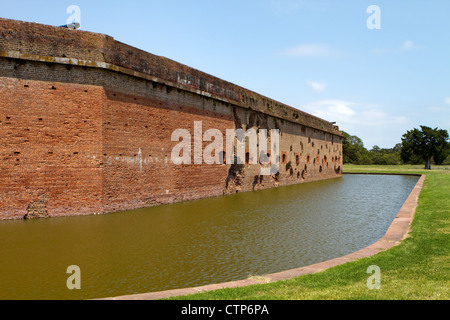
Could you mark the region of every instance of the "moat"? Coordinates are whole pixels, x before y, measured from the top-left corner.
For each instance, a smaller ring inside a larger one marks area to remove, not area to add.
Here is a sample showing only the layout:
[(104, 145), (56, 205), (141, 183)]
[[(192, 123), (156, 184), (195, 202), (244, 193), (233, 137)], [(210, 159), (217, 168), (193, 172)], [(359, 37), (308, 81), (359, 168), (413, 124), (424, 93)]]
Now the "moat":
[[(340, 178), (205, 199), (105, 215), (0, 222), (0, 299), (89, 299), (149, 292), (196, 286), (246, 278), (250, 275), (262, 275), (304, 266), (342, 256), (366, 247), (382, 237), (418, 180), (416, 176), (376, 175), (345, 175)], [(69, 290), (66, 285), (67, 266), (78, 265), (81, 271), (81, 290)]]

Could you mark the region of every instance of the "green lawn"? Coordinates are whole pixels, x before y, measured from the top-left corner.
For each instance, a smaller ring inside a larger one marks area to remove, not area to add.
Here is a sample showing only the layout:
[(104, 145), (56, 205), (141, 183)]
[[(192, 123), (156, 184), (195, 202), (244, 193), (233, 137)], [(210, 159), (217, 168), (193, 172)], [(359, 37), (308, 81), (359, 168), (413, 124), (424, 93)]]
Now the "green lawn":
[[(273, 300), (315, 300), (348, 299), (354, 300), (363, 299), (404, 300), (433, 299), (448, 300), (450, 296), (450, 228), (449, 224), (450, 208), (450, 169), (442, 167), (428, 171), (422, 170), (420, 166), (361, 166), (349, 165), (344, 167), (344, 172), (376, 172), (405, 173), (423, 173), (427, 175), (420, 197), (410, 236), (399, 245), (374, 256), (347, 263), (318, 273), (306, 275), (288, 280), (239, 288), (225, 289), (181, 297), (177, 297), (172, 299), (243, 300), (247, 299), (256, 300), (268, 299)], [(381, 271), (381, 289), (368, 290), (367, 281), (370, 275), (365, 272), (370, 265), (377, 265)]]

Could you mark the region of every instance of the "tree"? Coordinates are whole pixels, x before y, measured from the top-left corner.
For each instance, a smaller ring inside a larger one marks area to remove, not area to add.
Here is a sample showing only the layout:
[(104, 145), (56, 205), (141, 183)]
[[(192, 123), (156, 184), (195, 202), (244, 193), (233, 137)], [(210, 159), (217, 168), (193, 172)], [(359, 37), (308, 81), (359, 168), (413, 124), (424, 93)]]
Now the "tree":
[(446, 159), (450, 149), (449, 142), (449, 136), (447, 130), (437, 128), (433, 129), (425, 126), (420, 126), (420, 130), (416, 128), (405, 133), (402, 137), (401, 159), (405, 162), (407, 162), (415, 156), (420, 156), (424, 162), (425, 160), (425, 169), (430, 170), (431, 168), (431, 161), (433, 157), (435, 164), (441, 163)]
[(396, 153), (400, 154), (402, 149), (402, 143), (398, 143), (392, 148), (394, 149), (392, 149), (394, 153)]
[(388, 149), (386, 148), (381, 148), (375, 144), (369, 152), (369, 154), (371, 158), (371, 164), (378, 165), (397, 165), (401, 163), (400, 155), (400, 151), (398, 150), (402, 149), (397, 145), (393, 148)]
[(450, 154), (450, 143), (442, 143), (441, 145), (437, 146), (436, 151), (433, 156), (434, 163), (437, 165), (442, 165), (447, 158)]
[(352, 136), (342, 130), (343, 138), (344, 136), (343, 143), (343, 162), (347, 164), (347, 163), (354, 164), (367, 164), (367, 157), (368, 151), (364, 146), (363, 142), (360, 138), (356, 136)]

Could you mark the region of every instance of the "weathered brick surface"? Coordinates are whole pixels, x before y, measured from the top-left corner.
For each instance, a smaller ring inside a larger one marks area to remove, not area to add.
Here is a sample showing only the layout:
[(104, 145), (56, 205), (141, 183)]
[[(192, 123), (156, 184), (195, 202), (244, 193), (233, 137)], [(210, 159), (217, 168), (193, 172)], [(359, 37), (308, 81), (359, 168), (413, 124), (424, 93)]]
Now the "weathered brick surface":
[(126, 208), (134, 208), (162, 203), (222, 195), (227, 171), (226, 165), (175, 165), (171, 160), (171, 151), (178, 142), (171, 142), (171, 133), (177, 129), (187, 129), (193, 136), (194, 130), (194, 121), (202, 121), (203, 131), (212, 128), (223, 131), (235, 127), (231, 117), (209, 111), (205, 111), (177, 103), (169, 97), (156, 100), (147, 98), (136, 98), (132, 95), (115, 92), (108, 92), (107, 96), (111, 98), (104, 104), (103, 119), (103, 149), (105, 159), (104, 172), (104, 202), (106, 211), (120, 210)]
[(234, 115), (237, 126), (246, 130), (250, 128), (276, 129), (280, 129), (280, 153), (279, 174), (270, 176), (260, 176), (260, 165), (247, 165), (243, 168), (238, 176), (238, 182), (236, 185), (236, 179), (229, 181), (228, 188), (228, 192), (239, 191), (247, 191), (299, 183), (330, 178), (339, 177), (342, 175), (342, 144), (341, 137), (325, 132), (305, 126), (296, 124), (279, 118), (271, 117), (261, 113), (238, 108)]
[[(43, 25), (0, 19), (0, 219), (12, 219), (102, 213), (238, 192), (254, 190), (341, 176), (342, 162), (342, 137), (330, 123), (309, 115), (237, 86), (165, 58), (155, 56), (115, 41), (112, 37), (86, 32), (72, 31)], [(202, 121), (203, 133), (208, 129), (219, 129), (225, 135), (226, 129), (280, 129), (280, 150), (283, 155), (279, 175), (260, 176), (260, 165), (201, 164), (176, 165), (171, 162), (171, 150), (177, 142), (171, 141), (172, 132), (177, 129), (186, 129), (194, 135), (194, 121)], [(105, 67), (103, 61), (157, 77), (153, 78)], [(74, 60), (54, 62), (51, 57), (64, 57), (94, 61), (89, 67), (78, 65)]]
[(53, 216), (62, 215), (101, 212), (102, 181), (101, 154), (102, 143), (101, 138), (101, 108), (104, 97), (101, 87), (84, 86), (71, 84), (55, 83), (9, 78), (0, 78), (0, 218), (21, 218), (34, 209)]

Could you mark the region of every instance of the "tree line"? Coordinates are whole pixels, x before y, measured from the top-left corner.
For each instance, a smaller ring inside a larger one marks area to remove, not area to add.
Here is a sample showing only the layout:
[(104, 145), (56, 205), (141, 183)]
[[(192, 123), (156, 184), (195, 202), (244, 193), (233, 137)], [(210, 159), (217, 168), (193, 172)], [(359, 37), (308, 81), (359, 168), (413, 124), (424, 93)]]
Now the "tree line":
[(362, 140), (358, 137), (342, 131), (343, 135), (343, 158), (344, 164), (377, 165), (425, 164), (425, 169), (431, 169), (431, 165), (443, 165), (450, 164), (450, 146), (449, 135), (447, 130), (437, 128), (433, 129), (425, 126), (420, 126), (420, 129), (415, 128), (406, 132), (401, 138), (401, 143), (396, 144), (393, 148), (381, 148), (376, 145), (369, 150), (366, 149)]

